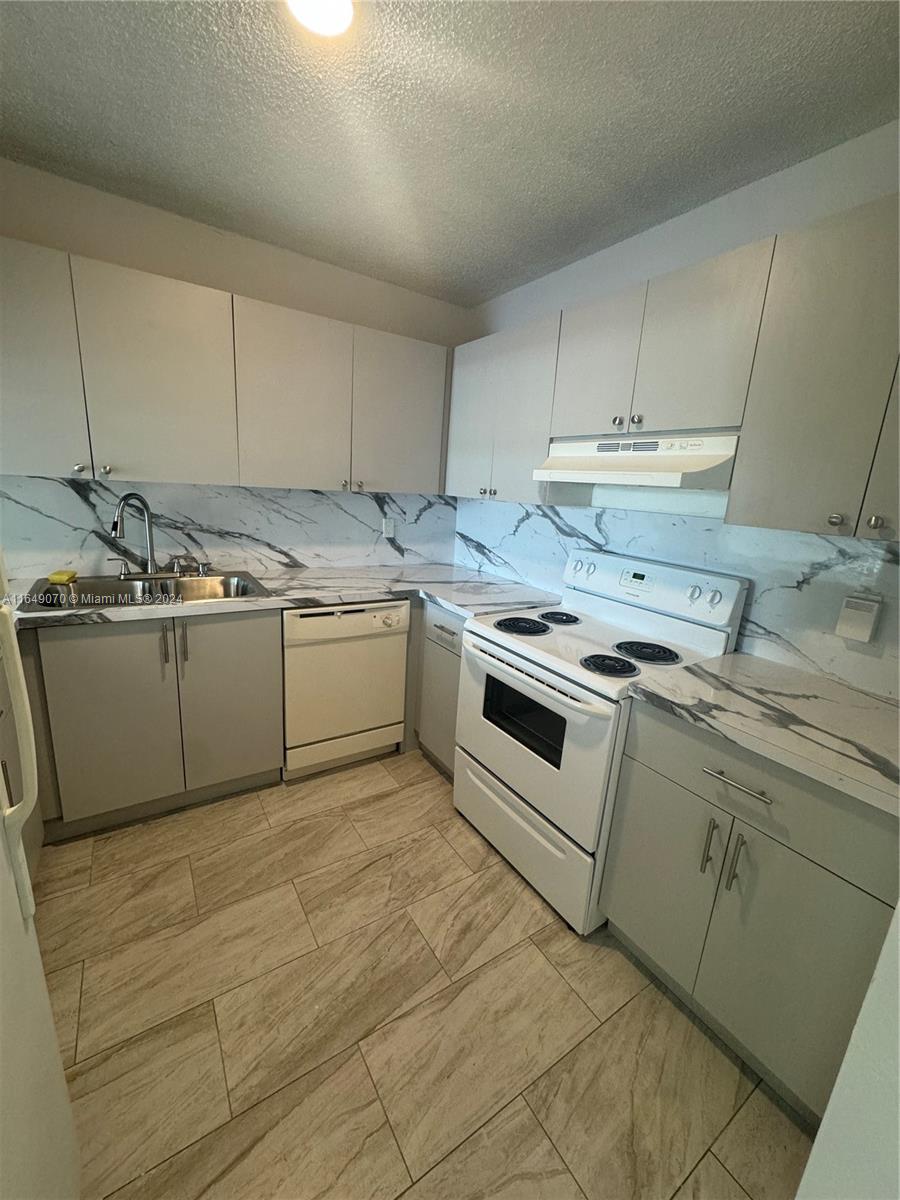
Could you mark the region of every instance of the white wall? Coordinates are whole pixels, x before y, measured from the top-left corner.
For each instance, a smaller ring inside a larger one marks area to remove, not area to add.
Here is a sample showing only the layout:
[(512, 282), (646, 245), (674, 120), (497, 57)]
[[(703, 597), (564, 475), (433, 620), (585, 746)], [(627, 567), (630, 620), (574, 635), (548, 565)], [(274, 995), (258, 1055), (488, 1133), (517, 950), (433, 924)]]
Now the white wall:
[(519, 324), (550, 311), (608, 294), (638, 282), (792, 227), (801, 226), (898, 190), (898, 123), (891, 123), (749, 185), (487, 302), (476, 311), (482, 320), (484, 334)]
[(271, 245), (231, 233), (0, 158), (0, 234), (356, 323), (452, 346), (480, 335), (479, 317), (469, 310)]

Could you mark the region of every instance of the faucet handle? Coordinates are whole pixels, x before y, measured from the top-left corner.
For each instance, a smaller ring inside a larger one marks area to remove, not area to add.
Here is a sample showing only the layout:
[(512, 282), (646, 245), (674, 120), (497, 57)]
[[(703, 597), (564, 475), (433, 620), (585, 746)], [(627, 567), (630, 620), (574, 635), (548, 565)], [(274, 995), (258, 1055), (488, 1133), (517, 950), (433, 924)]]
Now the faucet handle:
[(163, 567), (163, 571), (167, 573), (173, 573), (176, 575), (195, 575), (200, 573), (200, 565), (194, 555), (190, 553), (185, 553), (181, 554), (174, 554)]
[(207, 577), (209, 576), (212, 565), (211, 561), (200, 561), (198, 565), (199, 573), (200, 577)]
[(119, 579), (122, 580), (126, 578), (130, 573), (130, 564), (127, 559), (121, 556), (113, 556), (107, 558), (107, 561), (115, 561), (120, 563)]

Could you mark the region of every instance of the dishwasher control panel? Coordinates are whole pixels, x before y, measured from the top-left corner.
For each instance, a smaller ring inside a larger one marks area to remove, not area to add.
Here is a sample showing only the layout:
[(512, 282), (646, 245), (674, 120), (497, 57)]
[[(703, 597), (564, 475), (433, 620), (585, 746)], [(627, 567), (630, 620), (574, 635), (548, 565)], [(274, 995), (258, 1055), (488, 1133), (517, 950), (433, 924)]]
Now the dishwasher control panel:
[(283, 638), (285, 646), (306, 642), (337, 640), (401, 633), (405, 633), (409, 627), (409, 601), (379, 603), (347, 604), (335, 606), (302, 608), (285, 610), (283, 614)]

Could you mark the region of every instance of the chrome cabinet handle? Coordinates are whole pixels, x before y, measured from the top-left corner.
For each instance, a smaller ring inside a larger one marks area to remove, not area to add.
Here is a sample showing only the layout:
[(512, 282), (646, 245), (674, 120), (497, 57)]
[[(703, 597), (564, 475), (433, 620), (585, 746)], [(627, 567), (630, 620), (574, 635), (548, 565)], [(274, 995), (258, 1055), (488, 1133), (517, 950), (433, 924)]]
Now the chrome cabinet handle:
[(478, 489), (479, 495), (487, 495), (488, 491), (488, 489), (484, 487), (482, 487)]
[(497, 489), (495, 488), (490, 488), (488, 492), (489, 496), (496, 496), (497, 494)]
[(767, 796), (764, 792), (756, 792), (725, 776), (724, 772), (720, 770), (714, 770), (704, 767), (702, 769), (703, 773), (719, 780), (729, 786), (770, 806), (773, 804), (773, 800)]
[(357, 489), (361, 491), (364, 490), (364, 481), (360, 480), (356, 480), (356, 485)]
[(871, 515), (866, 522), (867, 527), (874, 530), (882, 528), (884, 526), (885, 522), (883, 517), (879, 515)]
[(182, 651), (183, 661), (186, 662), (189, 660), (189, 651), (188, 642), (187, 621), (182, 619)]
[(458, 635), (457, 631), (452, 630), (444, 625), (443, 624), (435, 623), (434, 628), (448, 635), (449, 637), (456, 638)]
[(827, 518), (827, 525), (834, 527), (838, 527), (844, 524), (845, 518), (843, 514), (839, 513), (832, 513)]
[(624, 419), (622, 415), (617, 415), (612, 418), (612, 425), (615, 427), (622, 427), (624, 424)]
[(164, 662), (165, 664), (169, 664), (170, 660), (170, 654), (168, 636), (168, 627), (167, 623), (164, 623), (161, 630), (162, 638)]
[(632, 424), (639, 425), (643, 423), (644, 418), (642, 414), (635, 414), (630, 417)]
[(727, 877), (725, 883), (725, 891), (731, 891), (734, 883), (738, 877), (737, 873), (738, 861), (746, 841), (742, 834), (738, 833), (736, 837), (735, 845), (728, 871)]
[(73, 465), (72, 470), (73, 473), (78, 474), (83, 473), (85, 469), (85, 463), (77, 463)]
[(706, 835), (701, 858), (700, 869), (701, 874), (705, 873), (707, 865), (711, 862), (712, 858), (710, 851), (712, 839), (716, 830), (718, 829), (718, 824), (714, 818), (710, 818), (708, 824)]
[(105, 476), (109, 476), (113, 469), (111, 465), (106, 464), (100, 467), (101, 474)]
[(5, 759), (0, 759), (0, 771), (9, 801), (10, 806), (13, 806), (14, 800), (12, 786), (9, 771), (8, 764)]
[(349, 487), (349, 479), (342, 479), (340, 482), (342, 490), (347, 490)]

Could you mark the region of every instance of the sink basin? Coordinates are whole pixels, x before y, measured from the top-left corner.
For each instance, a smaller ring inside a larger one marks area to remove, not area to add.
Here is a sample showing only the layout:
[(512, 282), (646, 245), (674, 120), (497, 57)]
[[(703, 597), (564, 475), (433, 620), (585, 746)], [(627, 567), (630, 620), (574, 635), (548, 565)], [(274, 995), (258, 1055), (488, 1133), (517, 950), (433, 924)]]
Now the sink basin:
[(122, 579), (116, 576), (82, 577), (70, 584), (50, 584), (46, 578), (36, 581), (28, 593), (29, 599), (19, 607), (22, 613), (31, 613), (83, 607), (104, 608), (126, 605), (167, 605), (181, 602), (210, 601), (268, 595), (267, 589), (248, 572), (233, 572), (228, 574), (199, 577), (190, 576), (178, 577), (170, 575), (144, 576)]

